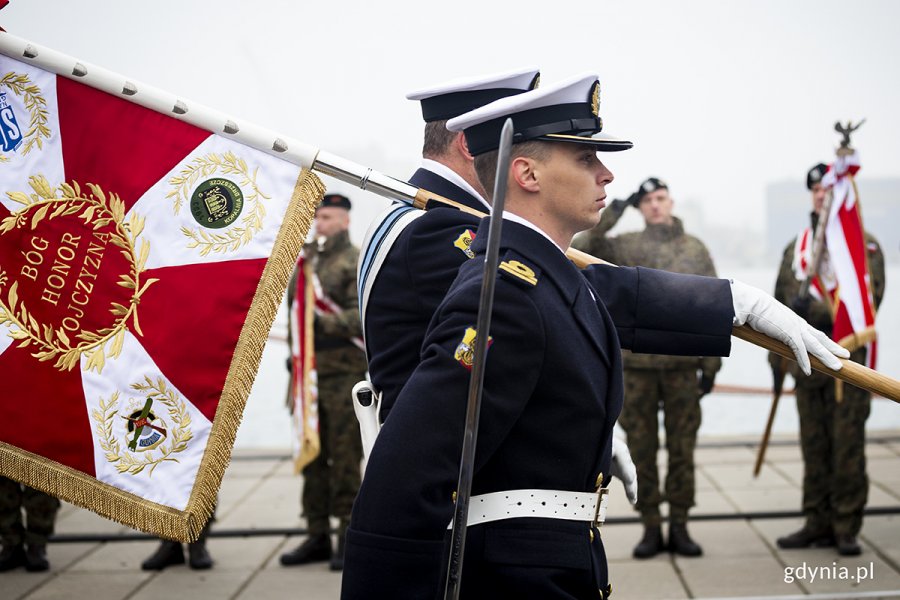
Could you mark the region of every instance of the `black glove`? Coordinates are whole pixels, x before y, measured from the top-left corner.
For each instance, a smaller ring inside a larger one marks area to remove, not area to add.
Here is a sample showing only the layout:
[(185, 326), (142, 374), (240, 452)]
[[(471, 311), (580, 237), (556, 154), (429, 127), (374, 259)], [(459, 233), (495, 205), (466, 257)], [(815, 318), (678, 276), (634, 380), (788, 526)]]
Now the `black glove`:
[(629, 204), (631, 204), (630, 197), (628, 200), (618, 199), (613, 200), (609, 207), (610, 210), (620, 215), (624, 212)]
[(286, 358), (286, 367), (289, 372), (291, 372), (293, 368), (293, 358), (290, 356)]
[(702, 374), (699, 380), (698, 384), (699, 390), (701, 397), (707, 395), (712, 391), (714, 385), (715, 375), (710, 375)]
[(791, 303), (791, 307), (794, 312), (803, 319), (808, 321), (809, 317), (810, 307), (812, 298), (809, 294), (802, 297), (799, 296), (793, 299)]
[(625, 202), (637, 208), (639, 206), (641, 198), (643, 197), (644, 193), (642, 189), (637, 190), (639, 191), (633, 193)]

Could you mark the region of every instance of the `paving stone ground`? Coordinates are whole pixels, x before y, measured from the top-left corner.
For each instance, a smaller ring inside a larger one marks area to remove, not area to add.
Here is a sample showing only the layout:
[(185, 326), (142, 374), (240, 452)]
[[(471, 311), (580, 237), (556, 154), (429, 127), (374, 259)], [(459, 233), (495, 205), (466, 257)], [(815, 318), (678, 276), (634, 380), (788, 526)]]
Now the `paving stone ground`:
[[(697, 451), (698, 491), (691, 532), (706, 552), (702, 558), (688, 559), (665, 554), (646, 561), (633, 560), (630, 553), (642, 532), (619, 484), (612, 484), (609, 518), (603, 530), (615, 599), (742, 598), (900, 598), (900, 431), (883, 431), (869, 437), (867, 452), (871, 485), (868, 508), (898, 512), (866, 517), (862, 535), (863, 555), (844, 559), (830, 549), (781, 551), (773, 540), (801, 526), (800, 516), (742, 519), (740, 513), (795, 513), (800, 507), (802, 464), (796, 438), (777, 438), (759, 478), (751, 476), (756, 440), (732, 438), (703, 438)], [(286, 568), (279, 565), (278, 555), (303, 541), (299, 501), (302, 479), (293, 476), (287, 453), (242, 451), (236, 453), (224, 479), (210, 550), (217, 564), (210, 572), (195, 572), (179, 565), (158, 573), (144, 573), (138, 566), (157, 547), (154, 539), (134, 539), (134, 531), (70, 505), (63, 506), (57, 522), (57, 536), (47, 549), (52, 567), (47, 574), (30, 574), (20, 570), (0, 574), (0, 599), (30, 599), (148, 600), (177, 594), (194, 599), (338, 599), (341, 575), (329, 571), (326, 564)], [(264, 535), (237, 535), (273, 529), (281, 530)], [(76, 536), (88, 536), (91, 541), (71, 541)], [(665, 465), (665, 452), (661, 451), (658, 464)]]

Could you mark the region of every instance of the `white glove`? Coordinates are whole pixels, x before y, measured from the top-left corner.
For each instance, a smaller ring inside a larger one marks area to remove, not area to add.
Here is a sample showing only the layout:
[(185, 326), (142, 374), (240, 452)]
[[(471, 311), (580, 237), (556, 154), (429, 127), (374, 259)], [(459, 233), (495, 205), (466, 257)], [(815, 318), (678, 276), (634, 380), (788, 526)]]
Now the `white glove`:
[[(375, 390), (372, 384), (367, 380), (363, 380), (354, 385), (352, 392), (352, 400), (354, 411), (359, 423), (363, 452), (363, 463), (366, 463), (381, 427), (379, 416), (381, 400), (381, 394)], [(362, 404), (362, 398), (367, 392), (371, 394), (368, 398), (369, 405)]]
[(813, 355), (829, 368), (836, 371), (842, 369), (842, 364), (836, 357), (848, 358), (851, 353), (814, 328), (788, 308), (761, 290), (732, 279), (731, 286), (735, 316), (734, 325), (748, 325), (753, 329), (786, 344), (794, 354), (801, 369), (807, 375), (812, 374), (808, 353)]
[(636, 468), (631, 458), (630, 452), (625, 441), (615, 434), (612, 440), (612, 453), (611, 474), (622, 481), (627, 498), (632, 505), (636, 504), (637, 500), (637, 488), (638, 486)]

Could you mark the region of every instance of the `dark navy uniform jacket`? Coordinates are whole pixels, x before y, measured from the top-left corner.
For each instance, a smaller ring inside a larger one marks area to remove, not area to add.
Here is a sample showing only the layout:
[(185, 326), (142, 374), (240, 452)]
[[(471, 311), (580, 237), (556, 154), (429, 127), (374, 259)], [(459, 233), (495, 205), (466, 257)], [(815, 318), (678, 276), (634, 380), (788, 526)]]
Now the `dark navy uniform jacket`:
[[(453, 208), (440, 207), (431, 209), (410, 223), (396, 240), (372, 287), (367, 306), (364, 335), (369, 362), (369, 370), (373, 385), (382, 393), (381, 418), (385, 419), (401, 389), (419, 361), (419, 354), (427, 325), (456, 275), (461, 264), (469, 260), (464, 248), (454, 245), (461, 237), (465, 240), (467, 231), (474, 233), (480, 223), (478, 218)], [(463, 189), (433, 172), (420, 168), (411, 177), (409, 183), (484, 212), (485, 205)]]
[[(466, 253), (465, 240), (478, 231), (479, 219), (454, 208), (433, 208), (409, 224), (395, 242), (377, 276), (368, 300), (364, 333), (372, 382), (382, 393), (381, 418), (385, 420), (403, 386), (419, 362), (425, 330), (462, 264), (468, 262), (473, 253)], [(611, 314), (625, 348), (640, 352), (700, 356), (726, 356), (729, 352), (733, 312), (729, 287), (726, 281), (665, 273), (648, 269), (627, 269), (596, 265), (584, 271)], [(482, 203), (466, 191), (431, 171), (420, 169), (410, 178), (410, 183), (478, 210), (486, 210)], [(670, 322), (674, 314), (683, 326), (673, 328)], [(709, 347), (710, 342), (719, 342), (713, 349)], [(659, 334), (668, 330), (667, 337)]]
[[(713, 313), (680, 314), (654, 334), (655, 317), (636, 327), (642, 318), (642, 285), (654, 286), (657, 271), (607, 268), (598, 279), (610, 285), (607, 294), (621, 305), (636, 303), (621, 312), (622, 324), (616, 327), (597, 289), (592, 290), (587, 278), (544, 235), (517, 223), (505, 220), (500, 259), (509, 263), (517, 261), (535, 273), (531, 281), (503, 270), (498, 271), (472, 494), (531, 488), (584, 492), (594, 490), (600, 473), (608, 480), (612, 429), (622, 405), (621, 343), (645, 344), (659, 351), (685, 332), (696, 350), (708, 355), (728, 347), (730, 340), (731, 304), (727, 281), (706, 287), (713, 292)], [(476, 325), (486, 234), (473, 243), (476, 260), (467, 261), (431, 320), (420, 357), (421, 362), (402, 390), (374, 446), (347, 533), (342, 598), (431, 598), (441, 594), (446, 561), (444, 548), (457, 483), (470, 371), (463, 364), (466, 330)], [(469, 527), (463, 571), (463, 596), (470, 597), (592, 598), (608, 584), (605, 556), (599, 534), (591, 535), (587, 522), (534, 518), (497, 521)], [(667, 288), (676, 293), (673, 303), (696, 290)]]

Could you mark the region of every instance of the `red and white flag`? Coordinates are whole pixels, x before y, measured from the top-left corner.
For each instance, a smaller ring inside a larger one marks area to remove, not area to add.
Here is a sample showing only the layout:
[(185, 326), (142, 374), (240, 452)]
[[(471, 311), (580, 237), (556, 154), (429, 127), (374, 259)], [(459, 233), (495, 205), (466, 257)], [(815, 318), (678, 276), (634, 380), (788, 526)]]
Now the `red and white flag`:
[(872, 287), (873, 283), (870, 271), (859, 198), (854, 178), (860, 167), (858, 152), (845, 156), (839, 156), (823, 178), (823, 186), (832, 188), (833, 199), (826, 229), (826, 243), (829, 258), (836, 282), (834, 289), (830, 290), (834, 319), (833, 339), (850, 350), (869, 345), (868, 366), (874, 369), (876, 357), (876, 334), (875, 325), (876, 311)]
[(316, 304), (314, 278), (310, 263), (302, 252), (297, 264), (297, 276), (293, 299), (289, 307), (290, 316), (289, 320), (292, 364), (291, 376), (292, 451), (295, 474), (299, 474), (302, 469), (316, 458), (320, 451), (317, 375), (315, 363), (313, 328), (314, 312)]
[[(0, 53), (0, 382), (0, 473), (121, 522), (164, 537), (186, 540), (197, 536), (211, 513), (267, 335), (324, 187), (316, 177), (292, 163), (126, 99), (144, 90), (127, 82), (104, 92), (76, 81), (91, 69), (78, 62), (67, 79), (35, 65), (47, 51), (29, 46), (12, 58)], [(159, 103), (158, 109), (181, 115), (188, 105)], [(8, 36), (0, 32), (0, 51)]]
[[(825, 243), (827, 251), (818, 274), (811, 284), (810, 291), (813, 296), (827, 301), (833, 318), (833, 339), (851, 351), (864, 346), (868, 347), (867, 366), (874, 369), (877, 351), (875, 323), (876, 313), (860, 204), (854, 178), (860, 167), (858, 152), (845, 156), (839, 156), (823, 178), (822, 185), (831, 189), (833, 197), (825, 231)], [(809, 267), (813, 233), (809, 228), (801, 232), (795, 247), (794, 268), (798, 279), (804, 279)]]

